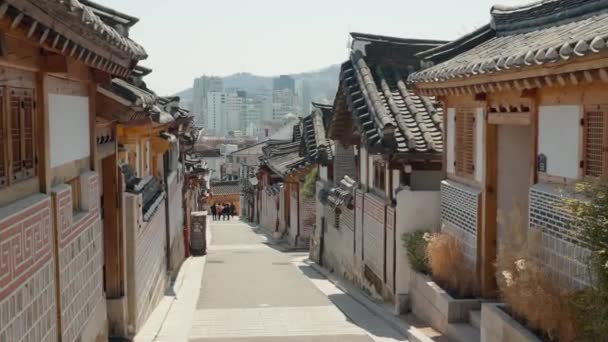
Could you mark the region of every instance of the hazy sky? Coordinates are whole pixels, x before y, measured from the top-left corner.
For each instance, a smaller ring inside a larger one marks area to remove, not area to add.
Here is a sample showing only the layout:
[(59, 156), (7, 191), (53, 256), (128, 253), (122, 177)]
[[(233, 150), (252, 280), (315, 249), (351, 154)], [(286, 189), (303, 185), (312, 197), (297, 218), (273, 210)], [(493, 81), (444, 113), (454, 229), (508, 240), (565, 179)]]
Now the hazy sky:
[(203, 74), (226, 75), (238, 72), (249, 72), (262, 75), (271, 75), (309, 71), (344, 61), (347, 57), (348, 32), (353, 31), (413, 38), (453, 39), (488, 22), (490, 7), (497, 2), (509, 5), (527, 3), (531, 0), (371, 0), (176, 0), (98, 0), (98, 2), (140, 18), (140, 22), (132, 29), (131, 37), (144, 46), (150, 57), (141, 64), (153, 68), (154, 72), (146, 78), (148, 85), (160, 95), (171, 94), (191, 86), (194, 78)]

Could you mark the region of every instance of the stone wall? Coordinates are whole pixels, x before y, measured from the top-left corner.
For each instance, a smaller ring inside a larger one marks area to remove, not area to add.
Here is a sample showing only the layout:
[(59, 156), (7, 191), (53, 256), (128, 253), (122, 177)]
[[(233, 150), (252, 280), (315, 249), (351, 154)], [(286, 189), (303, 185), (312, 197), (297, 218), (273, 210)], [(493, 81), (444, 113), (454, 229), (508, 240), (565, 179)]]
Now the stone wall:
[(314, 197), (310, 198), (306, 198), (300, 191), (300, 235), (299, 239), (298, 244), (303, 247), (309, 247), (311, 237), (313, 233), (314, 227), (316, 223), (316, 212), (317, 214), (316, 200)]
[(334, 182), (340, 182), (346, 174), (354, 179), (357, 172), (357, 166), (355, 162), (354, 148), (351, 146), (345, 147), (338, 143), (336, 146), (336, 150), (333, 162), (334, 176)]
[(474, 270), (477, 260), (477, 233), (479, 225), (479, 220), (481, 191), (477, 189), (449, 180), (444, 180), (441, 185), (441, 205), (442, 231), (453, 236), (460, 241), (464, 248), (464, 254)]
[(125, 226), (127, 233), (127, 290), (129, 317), (128, 329), (130, 334), (136, 333), (148, 317), (151, 312), (161, 299), (168, 281), (166, 259), (166, 219), (164, 202), (159, 206), (149, 222), (144, 222), (141, 210), (141, 195), (125, 193), (123, 202), (124, 204)]
[[(52, 189), (53, 197), (53, 205), (56, 211), (56, 221), (58, 232), (58, 253), (60, 306), (61, 312), (61, 330), (62, 341), (81, 341), (84, 335), (95, 338), (104, 338), (107, 330), (103, 289), (103, 269), (102, 232), (99, 207), (98, 176), (93, 172), (88, 172), (80, 175), (80, 197), (81, 201), (79, 211), (74, 212), (72, 201), (72, 189), (67, 185), (60, 185)], [(103, 317), (100, 321), (91, 317)]]
[(183, 209), (183, 200), (181, 190), (183, 186), (183, 182), (179, 182), (177, 175), (177, 172), (173, 172), (168, 178), (168, 183), (169, 223), (169, 236), (170, 240), (169, 244), (170, 248), (170, 263), (169, 268), (173, 271), (178, 269), (185, 257), (185, 249), (183, 235), (184, 214)]
[(260, 211), (259, 215), (260, 221), (260, 226), (269, 232), (274, 233), (276, 229), (277, 225), (278, 215), (277, 207), (278, 195), (270, 195), (263, 189), (260, 194)]
[(323, 259), (325, 267), (348, 279), (356, 279), (361, 273), (357, 266), (354, 248), (354, 225), (347, 224), (343, 221), (353, 221), (348, 219), (344, 220), (347, 217), (354, 217), (354, 212), (349, 210), (344, 210), (338, 219), (340, 224), (337, 228), (336, 225), (336, 215), (333, 208), (325, 205), (324, 210), (326, 214), (326, 229), (324, 237), (324, 248)]
[(562, 194), (556, 187), (546, 184), (538, 184), (530, 189), (530, 209), (529, 221), (531, 229), (540, 229), (542, 236), (541, 257), (550, 274), (558, 284), (566, 288), (579, 289), (592, 285), (586, 261), (590, 255), (590, 251), (581, 246), (580, 242), (572, 236), (570, 225), (573, 219), (570, 215), (557, 207), (560, 203)]
[(20, 342), (25, 341), (37, 342), (57, 341), (56, 299), (55, 292), (55, 269), (53, 261), (53, 233), (51, 200), (48, 195), (35, 194), (0, 209), (0, 341)]
[(289, 222), (287, 229), (287, 239), (288, 243), (292, 246), (296, 246), (298, 236), (299, 220), (298, 200), (299, 186), (298, 184), (286, 184), (286, 188), (288, 188), (290, 200), (289, 201), (289, 208), (286, 208), (288, 211), (290, 217)]
[(364, 256), (365, 265), (381, 280), (385, 280), (384, 268), (385, 246), (385, 211), (386, 207), (381, 199), (370, 193), (364, 194), (363, 234), (364, 234), (363, 240)]
[(135, 289), (137, 317), (136, 324), (140, 327), (160, 300), (166, 286), (166, 279), (165, 234), (165, 209), (163, 203), (148, 224), (141, 229), (136, 238), (135, 255)]

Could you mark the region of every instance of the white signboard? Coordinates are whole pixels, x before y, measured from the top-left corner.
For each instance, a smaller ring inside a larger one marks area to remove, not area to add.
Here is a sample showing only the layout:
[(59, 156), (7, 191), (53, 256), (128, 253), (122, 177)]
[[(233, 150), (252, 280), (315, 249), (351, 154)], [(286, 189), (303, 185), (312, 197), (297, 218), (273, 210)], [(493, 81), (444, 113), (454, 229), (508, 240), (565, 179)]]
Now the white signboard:
[(67, 163), (85, 158), (90, 155), (90, 137), (89, 114), (89, 97), (49, 94), (49, 123), (50, 145), (50, 161), (51, 167), (59, 166)]

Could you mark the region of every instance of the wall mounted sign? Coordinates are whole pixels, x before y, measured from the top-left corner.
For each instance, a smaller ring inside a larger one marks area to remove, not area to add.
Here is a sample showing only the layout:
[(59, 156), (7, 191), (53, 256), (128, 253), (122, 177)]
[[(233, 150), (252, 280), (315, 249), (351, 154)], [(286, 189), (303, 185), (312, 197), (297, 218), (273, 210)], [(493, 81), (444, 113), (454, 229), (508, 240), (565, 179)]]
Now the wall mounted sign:
[(539, 154), (537, 158), (537, 170), (540, 172), (546, 173), (547, 171), (547, 156), (544, 154)]

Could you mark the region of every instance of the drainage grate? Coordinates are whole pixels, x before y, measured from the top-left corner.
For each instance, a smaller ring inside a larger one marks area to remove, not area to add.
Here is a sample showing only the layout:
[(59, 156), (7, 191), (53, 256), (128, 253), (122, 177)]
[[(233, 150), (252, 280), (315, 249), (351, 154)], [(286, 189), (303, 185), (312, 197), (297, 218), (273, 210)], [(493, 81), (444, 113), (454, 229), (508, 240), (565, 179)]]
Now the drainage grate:
[(285, 266), (292, 265), (292, 263), (290, 262), (274, 262), (271, 264), (281, 266)]
[(221, 260), (208, 260), (207, 263), (214, 264), (222, 264), (225, 262)]

